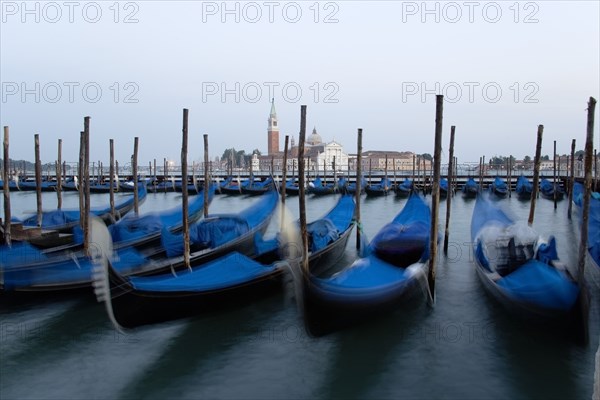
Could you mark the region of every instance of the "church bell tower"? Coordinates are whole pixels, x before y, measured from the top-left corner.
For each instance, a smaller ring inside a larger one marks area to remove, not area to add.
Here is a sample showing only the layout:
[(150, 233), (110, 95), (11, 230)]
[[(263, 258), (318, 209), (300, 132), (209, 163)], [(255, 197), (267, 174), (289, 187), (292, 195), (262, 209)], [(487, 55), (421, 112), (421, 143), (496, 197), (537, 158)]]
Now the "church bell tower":
[(268, 155), (273, 155), (279, 153), (279, 129), (278, 124), (277, 117), (274, 104), (274, 99), (272, 99), (270, 115), (268, 121)]

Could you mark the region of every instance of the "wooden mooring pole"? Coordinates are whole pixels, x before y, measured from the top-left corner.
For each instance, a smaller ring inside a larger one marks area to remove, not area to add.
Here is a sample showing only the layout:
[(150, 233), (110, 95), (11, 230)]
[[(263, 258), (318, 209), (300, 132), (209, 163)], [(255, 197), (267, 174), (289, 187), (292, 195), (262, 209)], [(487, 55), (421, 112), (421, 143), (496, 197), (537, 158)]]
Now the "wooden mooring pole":
[(557, 209), (557, 169), (556, 156), (557, 158), (556, 149), (556, 140), (554, 140), (553, 145), (554, 152), (553, 159), (553, 197), (554, 209)]
[(83, 179), (84, 173), (85, 151), (85, 134), (82, 130), (80, 133), (80, 152), (79, 152), (77, 184), (78, 195), (80, 216), (80, 227), (83, 231), (84, 227), (85, 212), (84, 197), (84, 190)]
[(422, 181), (423, 189), (423, 194), (425, 198), (427, 193), (426, 186), (426, 174), (427, 176), (426, 167), (426, 161), (424, 157), (421, 158), (423, 165), (423, 177), (422, 175), (423, 183)]
[(448, 250), (449, 234), (449, 226), (451, 214), (451, 200), (452, 182), (454, 154), (455, 127), (455, 126), (451, 126), (450, 144), (449, 151), (448, 179), (448, 191), (446, 201), (446, 210), (445, 233), (443, 249), (444, 254), (447, 255)]
[(204, 217), (207, 218), (209, 213), (209, 193), (211, 192), (210, 188), (211, 184), (209, 177), (209, 151), (208, 134), (203, 134), (204, 144), (204, 187), (203, 194), (204, 198), (203, 199), (204, 203), (203, 205), (204, 213)]
[(299, 175), (299, 208), (300, 226), (302, 242), (302, 270), (306, 277), (309, 275), (308, 255), (308, 246), (307, 225), (306, 214), (305, 193), (304, 170), (304, 153), (306, 130), (306, 117), (307, 105), (301, 105), (301, 114), (298, 153)]
[(589, 295), (584, 277), (585, 263), (587, 255), (589, 216), (592, 186), (593, 136), (594, 123), (596, 100), (591, 96), (588, 104), (584, 166), (584, 191), (582, 211), (582, 218), (580, 240), (578, 259), (578, 280), (581, 292), (580, 296), (581, 316), (581, 341), (586, 345), (589, 341), (589, 329), (588, 325), (589, 307)]
[[(282, 172), (281, 189), (280, 187), (281, 200), (282, 204), (285, 204), (286, 191), (287, 169), (288, 156), (289, 140), (289, 135), (285, 136), (284, 150), (283, 161)], [(293, 178), (293, 172), (292, 175)], [(283, 217), (283, 211), (282, 214)]]
[[(392, 185), (395, 191), (398, 187), (396, 173), (395, 158), (392, 159), (393, 175), (393, 185)], [(386, 164), (387, 166), (387, 161)]]
[(58, 157), (56, 165), (56, 171), (55, 171), (57, 186), (56, 184), (57, 200), (57, 209), (62, 209), (62, 176), (63, 172), (62, 167), (62, 139), (58, 139)]
[(416, 156), (413, 152), (413, 156), (412, 158), (413, 162), (412, 167), (412, 176), (413, 188), (416, 189), (415, 171), (415, 162)]
[(388, 182), (388, 156), (386, 153), (385, 158), (384, 177), (384, 183), (383, 190), (384, 188), (384, 193), (387, 194), (388, 188), (387, 184)]
[(283, 230), (285, 223), (284, 219), (285, 215), (285, 211), (286, 191), (287, 169), (288, 152), (289, 142), (289, 135), (285, 135), (283, 162), (282, 171), (282, 176), (280, 190), (281, 202), (282, 208), (281, 206), (280, 221), (280, 230)]
[(10, 177), (9, 172), (10, 168), (9, 155), (9, 126), (4, 126), (3, 149), (3, 189), (4, 211), (4, 242), (7, 246), (11, 246), (11, 218), (10, 195)]
[(190, 261), (190, 241), (189, 232), (188, 209), (188, 197), (187, 174), (187, 162), (188, 140), (188, 109), (183, 109), (182, 147), (181, 150), (181, 168), (182, 190), (182, 211), (183, 221), (182, 225), (184, 250), (184, 263), (187, 268), (191, 270)]
[[(138, 148), (139, 138), (134, 136), (134, 149), (132, 161), (132, 168), (134, 196), (134, 212), (137, 216), (139, 213), (139, 205), (138, 182)], [(188, 181), (185, 181), (186, 186)]]
[(164, 158), (163, 165), (163, 177), (164, 191), (166, 194), (167, 190), (168, 174), (168, 165), (167, 160), (168, 159)]
[[(414, 183), (415, 185), (417, 184), (417, 180), (420, 179), (421, 173), (420, 174), (421, 165), (420, 156), (416, 157), (417, 170), (416, 175), (414, 179)], [(423, 188), (422, 187), (423, 195), (425, 195), (424, 191), (425, 192)]]
[(531, 202), (528, 223), (530, 226), (533, 224), (535, 212), (536, 201), (538, 193), (539, 181), (539, 177), (540, 163), (542, 143), (543, 131), (544, 128), (543, 125), (538, 125), (537, 136), (536, 151), (534, 161), (534, 168), (533, 185), (531, 197)]
[(116, 218), (115, 210), (114, 195), (114, 187), (115, 183), (114, 174), (115, 173), (114, 168), (115, 167), (114, 162), (114, 140), (109, 138), (109, 157), (110, 155), (109, 164), (109, 197), (111, 213), (113, 220)]
[(355, 207), (356, 215), (355, 215), (357, 227), (356, 228), (356, 249), (360, 250), (361, 244), (361, 216), (360, 199), (362, 187), (361, 188), (362, 182), (361, 178), (362, 174), (362, 129), (359, 127), (357, 135), (357, 170), (356, 187), (355, 198), (356, 203)]
[(368, 186), (372, 184), (372, 158), (369, 157), (369, 181), (367, 186)]
[(486, 155), (482, 156), (482, 167), (480, 185), (480, 191), (483, 192), (484, 188), (484, 181), (486, 174), (485, 156)]
[(572, 139), (571, 149), (570, 162), (569, 188), (568, 186), (569, 194), (568, 215), (568, 219), (572, 219), (572, 205), (573, 199), (574, 177), (574, 163), (575, 157), (574, 157), (576, 145), (576, 140)]
[(85, 145), (84, 160), (84, 176), (83, 178), (85, 191), (84, 202), (84, 251), (86, 255), (89, 255), (90, 247), (90, 225), (89, 221), (90, 217), (90, 173), (89, 169), (90, 151), (90, 117), (86, 116), (84, 119), (84, 141)]
[(512, 155), (509, 155), (508, 162), (508, 172), (507, 170), (508, 178), (508, 193), (510, 199), (512, 196), (512, 166), (513, 168), (512, 161)]
[(36, 199), (37, 221), (37, 226), (40, 227), (42, 226), (42, 193), (41, 189), (42, 179), (42, 175), (40, 155), (40, 149), (39, 134), (34, 134), (35, 158), (35, 170), (36, 192)]
[(430, 240), (429, 246), (430, 250), (429, 266), (428, 275), (429, 291), (431, 298), (431, 303), (435, 303), (435, 284), (438, 234), (439, 183), (440, 179), (441, 159), (442, 137), (443, 107), (443, 95), (436, 95), (436, 111), (435, 130), (434, 153), (434, 158), (433, 173), (434, 173), (432, 189), (432, 200)]

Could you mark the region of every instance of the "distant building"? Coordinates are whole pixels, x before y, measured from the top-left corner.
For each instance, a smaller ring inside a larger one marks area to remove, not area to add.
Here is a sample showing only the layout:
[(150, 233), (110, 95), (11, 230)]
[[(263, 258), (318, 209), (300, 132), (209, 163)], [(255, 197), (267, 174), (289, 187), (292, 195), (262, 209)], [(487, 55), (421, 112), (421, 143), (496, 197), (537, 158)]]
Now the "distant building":
[(272, 98), (271, 109), (268, 120), (268, 133), (267, 131), (268, 139), (268, 156), (277, 155), (280, 153), (279, 148), (279, 130), (277, 117), (274, 102)]
[[(413, 171), (413, 159), (415, 170), (422, 170), (424, 165), (427, 170), (432, 169), (431, 161), (425, 160), (420, 156), (412, 152), (384, 151), (367, 151), (362, 153), (362, 171), (368, 173), (369, 170), (374, 171), (386, 171), (386, 156), (387, 158), (387, 171)], [(351, 162), (350, 160), (351, 169), (355, 170), (357, 155), (351, 155)]]
[[(342, 145), (334, 140), (325, 144), (315, 127), (305, 142), (305, 168), (313, 173), (326, 169), (326, 171), (333, 171), (334, 163), (337, 171), (348, 171), (348, 154), (344, 152)], [(272, 165), (274, 171), (281, 171), (283, 166), (283, 151), (259, 157), (259, 167), (261, 171), (266, 171), (270, 170)], [(290, 145), (287, 156), (287, 167), (290, 172), (297, 171), (298, 146), (296, 146), (294, 136), (290, 140)]]
[(260, 162), (258, 154), (254, 153), (252, 155), (251, 162), (251, 166), (253, 171), (258, 171), (260, 168)]
[[(305, 165), (307, 170), (315, 173), (318, 171), (333, 171), (335, 165), (335, 171), (348, 171), (348, 154), (344, 152), (342, 145), (334, 140), (325, 144), (314, 126), (312, 133), (305, 141)], [(292, 138), (292, 145), (289, 156), (290, 157), (297, 160), (298, 154), (298, 147), (294, 145), (294, 139)], [(292, 166), (297, 165), (292, 163)]]

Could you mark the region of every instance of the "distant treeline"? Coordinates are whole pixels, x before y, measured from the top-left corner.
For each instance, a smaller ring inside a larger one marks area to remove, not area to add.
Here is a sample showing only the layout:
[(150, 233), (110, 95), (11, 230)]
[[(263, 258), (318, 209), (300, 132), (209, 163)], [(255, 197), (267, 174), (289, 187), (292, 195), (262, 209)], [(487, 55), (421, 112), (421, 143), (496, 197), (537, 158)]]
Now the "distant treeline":
[[(26, 171), (31, 171), (35, 170), (35, 164), (32, 162), (24, 160), (17, 160), (9, 159), (10, 169), (11, 171), (15, 170)], [(42, 171), (49, 169), (54, 170), (55, 166), (55, 163), (46, 163), (42, 165)], [(67, 163), (65, 168), (68, 173), (72, 167)], [(0, 158), (0, 169), (3, 168), (4, 160)]]

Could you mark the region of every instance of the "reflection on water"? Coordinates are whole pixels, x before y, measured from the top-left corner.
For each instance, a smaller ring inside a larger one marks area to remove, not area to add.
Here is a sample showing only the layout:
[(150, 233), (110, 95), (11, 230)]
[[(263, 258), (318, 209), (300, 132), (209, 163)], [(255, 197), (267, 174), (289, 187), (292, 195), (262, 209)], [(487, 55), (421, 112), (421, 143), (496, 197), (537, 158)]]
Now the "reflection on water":
[[(102, 306), (94, 303), (92, 295), (15, 302), (0, 298), (0, 366), (2, 373), (0, 392), (3, 398), (249, 398), (549, 398), (590, 398), (592, 394), (594, 359), (599, 333), (599, 271), (587, 269), (586, 273), (592, 296), (589, 347), (577, 346), (559, 330), (532, 325), (526, 321), (516, 320), (486, 294), (476, 276), (472, 262), (469, 232), (474, 203), (457, 195), (452, 203), (449, 255), (440, 254), (437, 268), (436, 303), (432, 309), (422, 300), (359, 326), (317, 339), (308, 336), (296, 307), (291, 284), (286, 292), (237, 309), (142, 328), (125, 335), (116, 333), (109, 324)], [(578, 223), (566, 219), (567, 201), (560, 202), (556, 211), (550, 201), (539, 199), (533, 228), (545, 235), (555, 234), (561, 259), (574, 269), (577, 258)], [(403, 208), (406, 200), (391, 196), (362, 200), (361, 211), (364, 234), (370, 239)], [(140, 209), (142, 213), (178, 206), (182, 200), (180, 194), (150, 194)], [(210, 208), (211, 213), (238, 211), (258, 198), (216, 196)], [(336, 203), (336, 197), (307, 198), (307, 220), (312, 220), (322, 215)], [(13, 214), (19, 215), (35, 209), (35, 193), (13, 193), (11, 199)], [(527, 220), (530, 204), (512, 198), (498, 201), (520, 220)], [(342, 268), (356, 258), (355, 241), (352, 237), (342, 259), (331, 270)], [(298, 198), (290, 197), (286, 203), (294, 219), (298, 217)], [(77, 193), (65, 193), (64, 208), (77, 206)], [(44, 193), (44, 208), (56, 206), (56, 194)], [(93, 205), (107, 204), (108, 195), (91, 195)], [(444, 201), (440, 205), (440, 227), (444, 226), (445, 206)], [(268, 234), (276, 233), (278, 222), (274, 221)]]

